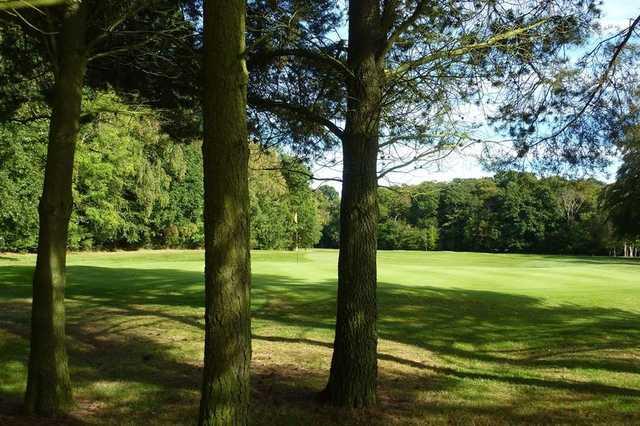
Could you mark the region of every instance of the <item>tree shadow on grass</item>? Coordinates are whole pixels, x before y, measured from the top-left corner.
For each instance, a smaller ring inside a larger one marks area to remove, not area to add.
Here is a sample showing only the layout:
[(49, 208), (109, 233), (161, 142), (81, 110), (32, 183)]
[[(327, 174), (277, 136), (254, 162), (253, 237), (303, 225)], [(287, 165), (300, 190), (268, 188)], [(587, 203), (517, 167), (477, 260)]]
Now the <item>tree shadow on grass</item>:
[[(600, 397), (628, 397), (638, 401), (640, 390), (612, 384), (542, 377), (536, 369), (545, 368), (594, 369), (610, 372), (639, 374), (635, 358), (615, 355), (616, 351), (637, 354), (640, 335), (640, 314), (617, 309), (571, 305), (547, 306), (542, 299), (520, 295), (452, 288), (412, 287), (388, 283), (379, 283), (379, 334), (381, 338), (425, 349), (439, 356), (493, 364), (489, 372), (480, 367), (457, 368), (407, 359), (392, 353), (381, 353), (379, 359), (428, 373), (428, 379), (421, 379), (414, 385), (423, 389), (433, 380), (443, 390), (452, 389), (463, 380), (483, 380), (517, 386), (535, 387), (593, 398)], [(192, 416), (198, 401), (192, 396), (186, 405), (175, 401), (175, 394), (196, 395), (200, 381), (199, 362), (184, 362), (170, 354), (176, 343), (168, 344), (134, 333), (137, 324), (128, 324), (129, 318), (147, 316), (191, 327), (202, 328), (203, 287), (201, 273), (168, 269), (143, 269), (70, 266), (67, 291), (71, 364), (75, 367), (74, 381), (89, 386), (93, 383), (138, 383), (141, 387), (140, 394), (110, 405), (109, 409), (121, 417), (136, 412), (141, 423), (150, 412), (174, 406), (179, 415)], [(284, 276), (253, 274), (253, 318), (286, 326), (318, 330), (330, 335), (335, 319), (336, 282), (332, 280), (311, 283)], [(0, 269), (0, 328), (27, 339), (29, 304), (14, 301), (30, 297), (32, 267), (3, 265)], [(330, 343), (316, 340), (255, 335), (256, 340), (321, 346), (330, 352)], [(291, 378), (293, 388), (284, 393), (302, 395), (304, 400), (310, 399), (313, 389)], [(387, 383), (388, 388), (410, 392), (411, 377), (405, 377), (397, 383)], [(459, 405), (424, 404), (423, 410), (459, 410)], [(269, 410), (270, 398), (262, 397), (255, 410)], [(308, 402), (297, 402), (283, 410), (299, 409), (302, 415)], [(526, 368), (526, 375), (499, 369), (503, 368)], [(482, 407), (468, 407), (467, 412), (482, 415)], [(26, 363), (23, 354), (8, 361)], [(21, 396), (3, 395), (14, 401)], [(512, 408), (508, 404), (500, 408), (507, 412)], [(279, 370), (273, 376), (287, 375)]]
[[(609, 395), (618, 395), (634, 397), (640, 397), (640, 389), (633, 389), (596, 383), (544, 379), (525, 377), (503, 374), (480, 373), (445, 367), (407, 359), (383, 352), (378, 352), (378, 360), (388, 361), (420, 370), (425, 370), (442, 375), (463, 379), (482, 380), (489, 380), (517, 385), (532, 386), (583, 393)], [(265, 336), (253, 334), (252, 338), (256, 340), (262, 340), (271, 342), (292, 343), (318, 346), (331, 349), (333, 345), (326, 342), (303, 338), (291, 338), (276, 336)]]
[[(144, 424), (152, 412), (157, 420), (165, 418), (167, 424), (180, 424), (176, 420), (192, 418), (197, 406), (197, 397), (202, 373), (199, 364), (183, 362), (172, 354), (173, 345), (135, 333), (129, 333), (126, 327), (106, 331), (103, 324), (88, 312), (82, 317), (69, 322), (67, 329), (67, 345), (74, 392), (86, 395), (76, 400), (77, 406), (66, 416), (53, 420), (51, 424), (80, 424), (86, 421), (90, 423), (120, 423), (125, 420), (130, 424)], [(26, 303), (13, 303), (11, 309), (5, 309), (5, 303), (0, 302), (0, 327), (13, 337), (12, 348), (7, 346), (7, 352), (0, 354), (0, 365), (20, 365), (22, 369), (21, 377), (13, 377), (13, 381), (19, 381), (22, 385), (5, 392), (0, 385), (0, 424), (39, 424), (40, 419), (31, 423), (31, 418), (21, 416), (21, 404), (24, 388), (28, 350), (29, 329), (28, 324), (30, 305)], [(176, 399), (189, 398), (193, 400), (186, 404), (182, 401), (176, 405)], [(126, 318), (127, 313), (119, 312)], [(193, 422), (185, 420), (187, 425)]]
[[(412, 345), (440, 354), (472, 360), (508, 364), (513, 366), (600, 369), (613, 372), (640, 373), (640, 368), (633, 357), (621, 358), (599, 358), (593, 351), (640, 351), (640, 314), (614, 308), (588, 307), (569, 304), (550, 306), (541, 299), (528, 296), (466, 289), (429, 287), (411, 287), (383, 282), (379, 284), (378, 295), (379, 310), (378, 329), (380, 338)], [(254, 307), (254, 317), (309, 328), (332, 328), (335, 309), (334, 283), (305, 284), (279, 283), (280, 277), (263, 277), (268, 284), (254, 287), (254, 297), (270, 301), (259, 307)]]
[[(441, 354), (491, 362), (503, 362), (516, 365), (570, 368), (598, 368), (620, 372), (640, 373), (634, 359), (561, 358), (566, 355), (587, 354), (595, 350), (638, 350), (640, 339), (640, 314), (613, 308), (589, 307), (574, 305), (548, 306), (542, 299), (521, 295), (453, 288), (413, 287), (387, 283), (379, 283), (379, 336), (385, 339), (412, 345)], [(138, 269), (73, 266), (69, 268), (69, 283), (66, 293), (67, 301), (86, 306), (113, 307), (143, 314), (153, 306), (152, 313), (193, 326), (203, 326), (200, 310), (203, 306), (202, 274), (195, 272), (166, 269)], [(293, 326), (332, 331), (335, 321), (335, 280), (310, 283), (283, 276), (254, 274), (252, 292), (254, 318)], [(29, 298), (31, 267), (8, 266), (0, 268), (0, 298)]]

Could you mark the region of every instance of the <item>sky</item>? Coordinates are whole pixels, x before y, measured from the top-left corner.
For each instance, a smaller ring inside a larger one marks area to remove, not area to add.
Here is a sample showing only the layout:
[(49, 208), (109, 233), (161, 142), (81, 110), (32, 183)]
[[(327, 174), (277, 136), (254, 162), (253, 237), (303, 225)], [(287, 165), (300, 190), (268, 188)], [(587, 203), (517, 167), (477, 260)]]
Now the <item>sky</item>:
[[(405, 184), (415, 184), (425, 181), (448, 181), (458, 178), (475, 178), (491, 176), (491, 173), (483, 169), (478, 159), (480, 152), (480, 146), (473, 146), (459, 154), (451, 155), (441, 162), (428, 168), (415, 170), (405, 170), (399, 173), (391, 174), (381, 179), (380, 185), (387, 186)], [(601, 8), (602, 12), (600, 23), (604, 34), (612, 33), (629, 25), (631, 19), (640, 14), (640, 0), (603, 0)], [(314, 175), (317, 179), (315, 186), (328, 184), (340, 190), (340, 183), (332, 179), (339, 179), (341, 175), (340, 166), (330, 167), (317, 164), (313, 168)], [(604, 181), (611, 181), (614, 177), (617, 166), (615, 162), (609, 170), (594, 177)]]

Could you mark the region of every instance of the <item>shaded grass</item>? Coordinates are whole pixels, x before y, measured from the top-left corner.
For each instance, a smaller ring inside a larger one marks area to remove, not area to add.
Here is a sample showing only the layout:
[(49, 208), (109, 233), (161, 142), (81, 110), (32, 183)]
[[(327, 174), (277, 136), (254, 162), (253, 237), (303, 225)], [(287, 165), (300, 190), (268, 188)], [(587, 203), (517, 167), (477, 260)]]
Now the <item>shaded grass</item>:
[[(380, 407), (360, 413), (316, 405), (313, 396), (324, 385), (330, 361), (336, 287), (336, 252), (315, 249), (297, 262), (295, 253), (261, 252), (253, 253), (253, 424), (502, 424), (523, 423), (640, 423), (640, 263), (624, 259), (451, 253), (382, 252), (379, 256), (380, 354)], [(67, 298), (69, 348), (77, 409), (64, 421), (107, 424), (193, 424), (197, 411), (202, 349), (202, 253), (185, 251), (146, 252), (72, 255), (69, 260)], [(24, 388), (28, 347), (30, 281), (34, 256), (10, 255), (10, 260), (0, 259), (0, 424), (31, 421), (15, 414)]]

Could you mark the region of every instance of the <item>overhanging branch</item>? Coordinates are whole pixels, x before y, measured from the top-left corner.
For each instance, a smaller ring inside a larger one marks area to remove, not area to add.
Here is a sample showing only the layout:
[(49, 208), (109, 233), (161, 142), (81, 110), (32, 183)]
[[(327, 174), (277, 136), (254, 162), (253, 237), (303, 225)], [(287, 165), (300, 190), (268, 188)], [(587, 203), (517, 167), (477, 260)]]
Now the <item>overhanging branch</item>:
[(339, 138), (342, 139), (344, 134), (343, 130), (329, 119), (305, 106), (292, 104), (279, 100), (266, 99), (250, 93), (247, 100), (250, 105), (262, 110), (277, 111), (285, 111), (293, 114), (303, 119), (323, 126), (332, 133)]
[(279, 57), (287, 57), (291, 56), (304, 58), (321, 64), (330, 66), (347, 78), (353, 78), (353, 74), (349, 68), (339, 59), (327, 53), (321, 51), (317, 51), (301, 48), (282, 48), (280, 49), (264, 50), (251, 54), (247, 64), (250, 68), (254, 64), (259, 64), (264, 63)]
[(523, 27), (514, 28), (491, 37), (479, 43), (474, 43), (448, 50), (440, 50), (431, 54), (425, 55), (412, 61), (406, 62), (400, 65), (395, 69), (388, 72), (391, 75), (400, 75), (426, 64), (437, 60), (451, 58), (459, 57), (475, 51), (486, 49), (496, 46), (501, 42), (509, 40), (519, 36), (539, 27), (548, 22), (551, 18), (545, 18)]
[[(378, 56), (383, 58), (407, 29), (416, 22), (419, 17), (423, 14), (426, 9), (428, 3), (427, 0), (421, 0), (416, 7), (413, 13), (394, 30), (385, 41)], [(390, 1), (385, 5), (385, 9), (383, 12), (383, 28), (391, 30), (395, 16), (395, 10), (398, 2)]]

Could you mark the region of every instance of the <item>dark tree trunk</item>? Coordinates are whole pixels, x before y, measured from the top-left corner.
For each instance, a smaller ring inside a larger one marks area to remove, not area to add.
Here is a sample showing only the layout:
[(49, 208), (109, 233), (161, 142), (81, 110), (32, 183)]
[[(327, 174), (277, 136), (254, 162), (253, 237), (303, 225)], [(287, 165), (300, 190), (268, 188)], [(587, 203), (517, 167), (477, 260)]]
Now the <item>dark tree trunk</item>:
[(376, 290), (377, 282), (376, 263), (378, 210), (377, 199), (377, 158), (383, 71), (376, 54), (381, 42), (379, 0), (351, 0), (349, 8), (349, 66), (355, 77), (348, 85), (348, 109), (343, 140), (343, 171), (339, 265), (338, 270), (339, 274), (336, 330), (330, 376), (323, 397), (337, 405), (355, 407), (366, 407), (376, 403), (377, 363), (377, 313)]
[(25, 407), (27, 412), (50, 416), (64, 411), (73, 403), (65, 342), (65, 320), (64, 297), (66, 252), (68, 228), (72, 206), (72, 180), (75, 146), (79, 128), (83, 83), (86, 67), (87, 53), (85, 48), (86, 10), (84, 3), (71, 3), (66, 7), (60, 32), (57, 38), (57, 56), (55, 60), (55, 91), (53, 100), (43, 194), (39, 206), (40, 223), (37, 261), (33, 281), (31, 340)]
[(207, 0), (204, 4), (205, 89), (204, 94), (204, 142), (203, 146), (205, 202), (205, 339), (204, 370), (199, 420), (199, 425), (245, 425), (248, 421), (250, 385), (249, 381), (251, 352), (250, 317), (250, 274), (248, 204), (248, 142), (246, 122), (246, 91), (248, 78), (244, 60), (245, 0)]

